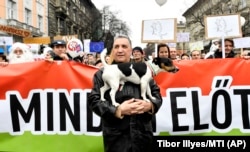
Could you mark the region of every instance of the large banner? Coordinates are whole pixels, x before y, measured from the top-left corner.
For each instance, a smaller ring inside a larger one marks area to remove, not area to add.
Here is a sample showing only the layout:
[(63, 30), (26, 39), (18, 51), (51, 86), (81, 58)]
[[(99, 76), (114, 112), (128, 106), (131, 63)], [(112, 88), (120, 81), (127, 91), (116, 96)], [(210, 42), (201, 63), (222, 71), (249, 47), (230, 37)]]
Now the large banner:
[[(92, 90), (92, 78), (94, 74), (98, 69), (72, 61), (58, 61), (53, 63), (45, 61), (38, 61), (32, 63), (10, 64), (5, 67), (0, 67), (0, 151), (7, 151), (30, 152), (28, 151), (43, 152), (47, 151), (54, 152), (78, 152), (82, 151), (87, 152), (96, 152), (103, 151), (102, 142), (101, 122), (99, 117), (89, 110), (86, 102), (88, 93)], [(250, 106), (249, 102), (250, 88), (250, 80), (248, 76), (250, 65), (250, 61), (241, 59), (210, 59), (208, 60), (179, 61), (174, 63), (179, 67), (180, 71), (174, 74), (164, 72), (155, 77), (156, 82), (159, 84), (163, 98), (163, 104), (156, 116), (156, 125), (154, 134), (167, 136), (178, 135), (198, 135), (202, 136), (213, 135), (250, 135)]]

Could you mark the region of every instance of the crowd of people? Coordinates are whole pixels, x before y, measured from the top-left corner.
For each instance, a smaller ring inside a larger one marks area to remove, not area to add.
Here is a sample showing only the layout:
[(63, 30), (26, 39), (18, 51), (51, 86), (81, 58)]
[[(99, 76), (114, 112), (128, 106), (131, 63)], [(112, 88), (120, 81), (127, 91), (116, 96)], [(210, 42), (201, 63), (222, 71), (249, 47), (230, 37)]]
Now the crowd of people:
[[(161, 57), (165, 57), (167, 56), (173, 60), (191, 60), (204, 59), (208, 59), (223, 58), (223, 55), (222, 40), (215, 40), (217, 41), (212, 41), (212, 44), (210, 49), (209, 52), (205, 53), (201, 50), (191, 50), (191, 52), (190, 53), (186, 53), (178, 54), (175, 48), (170, 48), (164, 44), (159, 44), (157, 50), (160, 58)], [(248, 54), (249, 51), (250, 53), (250, 49), (245, 49), (239, 54), (237, 54), (234, 50), (234, 41), (231, 39), (224, 39), (224, 49), (225, 54), (224, 58), (240, 58), (249, 59), (250, 57)], [(165, 53), (163, 56), (163, 53), (164, 51), (160, 49), (162, 45), (165, 46)]]
[[(100, 61), (99, 54), (101, 53), (95, 53), (91, 52), (85, 53), (82, 48), (80, 51), (72, 53), (72, 51), (68, 50), (67, 47), (67, 43), (63, 40), (55, 40), (47, 46), (41, 48), (41, 50), (38, 56), (32, 53), (30, 49), (29, 45), (19, 42), (14, 43), (10, 48), (8, 51), (8, 55), (4, 54), (5, 53), (0, 53), (0, 65), (3, 66), (10, 64), (20, 63), (29, 62), (40, 60), (53, 61), (61, 60), (65, 60), (77, 62), (86, 64), (92, 66), (98, 67), (102, 67), (102, 63)], [(106, 61), (108, 62), (109, 58), (108, 54), (106, 57)]]
[[(205, 54), (205, 53), (200, 50), (193, 50), (189, 53), (178, 54), (176, 48), (170, 47), (165, 43), (161, 43), (157, 45), (157, 52), (153, 51), (153, 52), (150, 58), (146, 56), (145, 50), (140, 47), (141, 46), (136, 46), (132, 49), (132, 53), (131, 58), (134, 62), (142, 62), (156, 56), (160, 57), (169, 58), (173, 60), (191, 60), (204, 59), (223, 58), (222, 47), (222, 40), (213, 40), (209, 52)], [(58, 60), (71, 60), (82, 63), (99, 68), (102, 67), (102, 63), (99, 57), (100, 53), (95, 53), (91, 52), (85, 53), (83, 50), (76, 54), (72, 54), (71, 51), (67, 51), (67, 43), (62, 40), (55, 40), (50, 44), (46, 47), (42, 48), (41, 54), (39, 54), (39, 60), (42, 59), (51, 61)], [(36, 58), (30, 50), (28, 45), (20, 42), (15, 42), (12, 46), (9, 51), (8, 55), (0, 53), (0, 65), (5, 67), (9, 63), (18, 63), (36, 61)], [(234, 48), (234, 41), (231, 39), (224, 39), (225, 58), (238, 58), (238, 57), (246, 59), (250, 59), (250, 49), (245, 49), (239, 54), (235, 53)], [(110, 55), (106, 55), (106, 61), (109, 62)]]

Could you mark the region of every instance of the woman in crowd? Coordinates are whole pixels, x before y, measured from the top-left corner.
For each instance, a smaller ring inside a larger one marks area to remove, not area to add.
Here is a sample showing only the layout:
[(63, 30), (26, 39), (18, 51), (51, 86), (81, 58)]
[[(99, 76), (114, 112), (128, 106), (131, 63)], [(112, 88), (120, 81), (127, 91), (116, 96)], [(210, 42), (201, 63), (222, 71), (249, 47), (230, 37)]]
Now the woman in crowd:
[(157, 56), (161, 58), (170, 58), (170, 49), (168, 45), (164, 43), (160, 43), (159, 45), (158, 43), (157, 50)]

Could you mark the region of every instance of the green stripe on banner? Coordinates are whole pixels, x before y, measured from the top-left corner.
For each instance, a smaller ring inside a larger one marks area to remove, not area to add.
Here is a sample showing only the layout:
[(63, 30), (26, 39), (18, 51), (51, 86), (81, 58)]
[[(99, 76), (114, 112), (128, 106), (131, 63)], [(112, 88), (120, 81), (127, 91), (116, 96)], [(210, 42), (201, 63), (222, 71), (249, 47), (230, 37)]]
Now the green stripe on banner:
[[(75, 135), (71, 134), (65, 135), (34, 135), (29, 132), (25, 132), (23, 135), (17, 136), (13, 136), (7, 133), (3, 134), (4, 133), (0, 134), (0, 151), (24, 152), (103, 152), (103, 145), (102, 136), (97, 136)], [(235, 129), (231, 131), (226, 133), (211, 132), (207, 133), (205, 133), (185, 134), (184, 136), (238, 136), (250, 136), (250, 133), (241, 133), (239, 129)], [(168, 132), (162, 132), (161, 131), (160, 136), (170, 136)]]
[(102, 138), (101, 136), (97, 136), (75, 135), (71, 134), (65, 135), (33, 135), (29, 132), (27, 132), (22, 135), (18, 136), (12, 136), (9, 134), (0, 134), (0, 151), (22, 152), (103, 152), (103, 143)]

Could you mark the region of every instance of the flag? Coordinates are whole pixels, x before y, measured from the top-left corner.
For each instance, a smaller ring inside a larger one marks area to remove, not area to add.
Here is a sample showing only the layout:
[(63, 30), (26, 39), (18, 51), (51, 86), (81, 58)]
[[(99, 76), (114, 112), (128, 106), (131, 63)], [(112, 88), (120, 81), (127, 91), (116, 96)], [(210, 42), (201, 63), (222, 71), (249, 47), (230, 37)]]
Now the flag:
[(102, 51), (104, 48), (104, 42), (90, 42), (90, 52), (98, 52), (98, 53), (102, 52)]

